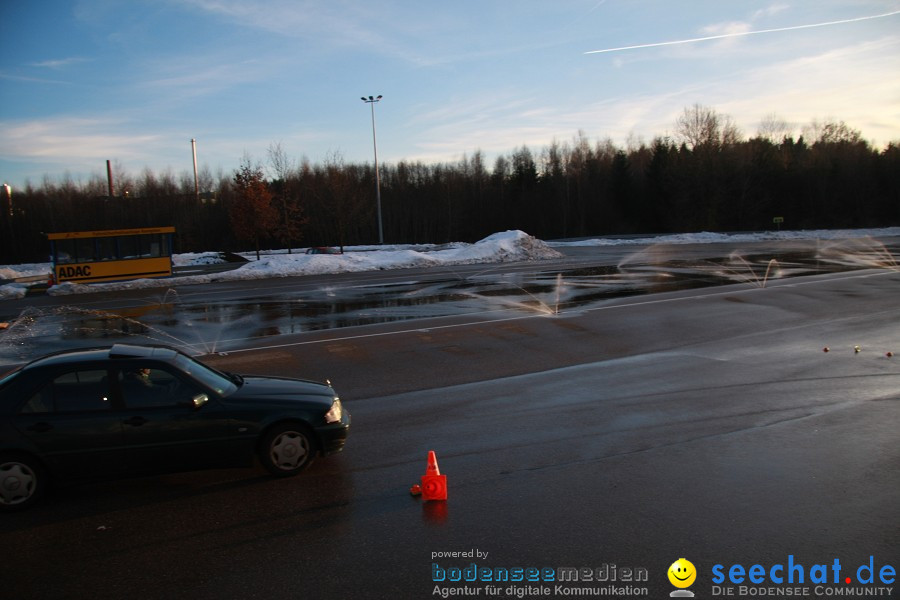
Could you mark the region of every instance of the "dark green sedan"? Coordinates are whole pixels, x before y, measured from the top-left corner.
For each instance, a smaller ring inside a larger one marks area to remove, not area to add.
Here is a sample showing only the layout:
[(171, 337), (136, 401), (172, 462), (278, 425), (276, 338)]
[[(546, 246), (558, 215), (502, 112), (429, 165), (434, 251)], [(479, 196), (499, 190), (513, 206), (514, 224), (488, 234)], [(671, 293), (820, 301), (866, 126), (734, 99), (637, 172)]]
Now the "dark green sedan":
[(296, 379), (237, 375), (218, 371), (170, 347), (118, 344), (111, 347), (60, 352), (30, 362), (0, 378), (0, 510), (22, 509), (34, 503), (51, 483), (116, 478), (126, 476), (254, 465), (255, 457), (270, 473), (281, 477), (295, 475), (309, 466), (315, 457), (341, 451), (349, 433), (350, 417), (330, 384)]

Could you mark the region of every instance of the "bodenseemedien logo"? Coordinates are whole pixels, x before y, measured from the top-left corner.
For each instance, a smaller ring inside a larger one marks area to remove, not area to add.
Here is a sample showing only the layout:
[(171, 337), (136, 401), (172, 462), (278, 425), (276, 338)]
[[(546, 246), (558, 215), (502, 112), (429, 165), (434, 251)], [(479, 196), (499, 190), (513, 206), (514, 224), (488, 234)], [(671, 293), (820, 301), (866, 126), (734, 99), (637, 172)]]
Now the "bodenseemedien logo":
[(685, 558), (678, 558), (669, 568), (667, 573), (670, 583), (678, 589), (670, 593), (670, 597), (694, 597), (694, 593), (687, 589), (693, 584), (696, 579), (697, 573), (695, 566)]

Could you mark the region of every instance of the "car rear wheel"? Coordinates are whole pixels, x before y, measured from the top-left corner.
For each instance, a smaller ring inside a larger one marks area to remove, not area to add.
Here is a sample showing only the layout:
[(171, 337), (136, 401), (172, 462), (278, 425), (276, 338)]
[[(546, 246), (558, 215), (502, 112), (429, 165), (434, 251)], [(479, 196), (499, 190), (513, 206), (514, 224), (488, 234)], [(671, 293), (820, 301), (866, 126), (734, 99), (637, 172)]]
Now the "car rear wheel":
[(264, 467), (271, 473), (280, 477), (285, 477), (295, 475), (307, 468), (315, 458), (316, 446), (310, 431), (304, 425), (292, 423), (277, 426), (266, 434), (260, 447), (260, 459)]
[(25, 509), (35, 503), (42, 494), (46, 483), (46, 477), (42, 465), (35, 459), (27, 455), (11, 454), (0, 455), (0, 511), (5, 511)]

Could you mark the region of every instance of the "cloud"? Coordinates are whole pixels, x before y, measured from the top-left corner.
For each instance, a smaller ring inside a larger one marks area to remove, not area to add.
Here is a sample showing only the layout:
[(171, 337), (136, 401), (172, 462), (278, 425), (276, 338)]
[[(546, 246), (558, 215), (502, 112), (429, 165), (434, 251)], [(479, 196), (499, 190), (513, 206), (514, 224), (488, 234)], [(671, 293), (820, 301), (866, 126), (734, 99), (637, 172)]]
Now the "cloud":
[(900, 127), (900, 112), (895, 99), (900, 98), (900, 80), (883, 75), (900, 70), (900, 40), (894, 37), (884, 37), (810, 55), (782, 60), (738, 74), (726, 85), (715, 85), (719, 89), (728, 89), (728, 97), (720, 96), (717, 105), (722, 111), (736, 116), (749, 133), (754, 130), (748, 126), (758, 121), (765, 112), (774, 112), (787, 121), (801, 125), (815, 118), (839, 119), (861, 130), (866, 137), (882, 145), (895, 139)]
[[(773, 112), (798, 128), (816, 118), (842, 120), (879, 146), (896, 139), (900, 126), (900, 111), (896, 110), (896, 98), (900, 97), (900, 80), (883, 75), (900, 70), (900, 38), (887, 36), (837, 48), (732, 68), (727, 75), (698, 73), (695, 77), (665, 81), (654, 87), (640, 86), (639, 93), (627, 88), (595, 99), (573, 96), (564, 103), (535, 95), (525, 96), (515, 89), (475, 98), (465, 96), (449, 97), (442, 105), (413, 108), (408, 122), (419, 140), (403, 159), (429, 161), (454, 161), (479, 149), (490, 163), (492, 154), (505, 154), (524, 144), (537, 152), (555, 140), (565, 143), (582, 130), (592, 142), (610, 137), (620, 148), (635, 137), (648, 143), (656, 136), (671, 135), (682, 109), (698, 102), (732, 118), (748, 137), (755, 134), (760, 119)], [(391, 161), (399, 158), (386, 153), (385, 158)]]
[(182, 102), (193, 97), (210, 94), (246, 84), (251, 81), (265, 77), (266, 70), (257, 68), (261, 65), (256, 59), (250, 59), (238, 62), (222, 62), (215, 64), (215, 59), (209, 60), (194, 60), (182, 61), (174, 66), (167, 64), (156, 68), (178, 71), (143, 81), (141, 85), (151, 88), (154, 92), (167, 94)]
[(0, 79), (19, 82), (34, 83), (60, 85), (70, 85), (72, 81), (55, 80), (43, 78), (15, 75), (11, 75), (7, 73), (0, 72)]
[(29, 66), (41, 68), (60, 69), (75, 64), (87, 62), (91, 59), (79, 57), (71, 57), (63, 59), (48, 60), (32, 63)]
[(736, 37), (746, 35), (750, 32), (750, 23), (742, 22), (726, 22), (705, 26), (701, 31), (710, 38), (714, 39), (718, 39)]
[(339, 0), (325, 3), (314, 0), (276, 0), (263, 3), (245, 0), (187, 0), (186, 4), (207, 13), (219, 16), (241, 26), (260, 29), (287, 37), (314, 38), (321, 41), (326, 40), (337, 45), (363, 45), (379, 48), (392, 46), (391, 36), (386, 35), (390, 23), (380, 18), (381, 12), (359, 3), (349, 3)]
[[(1, 153), (4, 157), (19, 160), (47, 160), (63, 162), (73, 161), (82, 162), (86, 159), (93, 161), (103, 158), (126, 158), (139, 156), (141, 148), (160, 139), (160, 135), (121, 133), (124, 122), (117, 120), (63, 117), (59, 118), (14, 122), (0, 122), (0, 127), (4, 132), (4, 142)], [(115, 130), (119, 133), (107, 133)]]
[(240, 28), (256, 29), (303, 44), (304, 52), (326, 53), (350, 49), (354, 51), (400, 60), (416, 67), (427, 67), (465, 61), (485, 60), (497, 56), (514, 55), (548, 45), (531, 42), (517, 43), (508, 48), (498, 48), (493, 35), (481, 43), (471, 44), (473, 27), (468, 14), (436, 5), (402, 7), (398, 9), (389, 5), (360, 3), (353, 0), (333, 0), (326, 2), (310, 0), (185, 0), (185, 4), (205, 13), (223, 19)]
[(753, 21), (773, 16), (789, 8), (788, 5), (781, 4), (777, 4), (755, 11), (751, 18), (752, 22)]
[[(900, 10), (887, 13), (862, 17), (825, 22), (777, 28), (757, 30), (747, 30), (742, 26), (737, 29), (723, 33), (694, 38), (670, 41), (649, 43), (636, 45), (619, 47), (588, 51), (583, 54), (593, 54), (608, 53), (648, 48), (687, 44), (734, 37), (791, 31), (837, 25), (869, 20), (885, 18), (900, 14)], [(730, 24), (730, 27), (735, 28), (736, 24)]]

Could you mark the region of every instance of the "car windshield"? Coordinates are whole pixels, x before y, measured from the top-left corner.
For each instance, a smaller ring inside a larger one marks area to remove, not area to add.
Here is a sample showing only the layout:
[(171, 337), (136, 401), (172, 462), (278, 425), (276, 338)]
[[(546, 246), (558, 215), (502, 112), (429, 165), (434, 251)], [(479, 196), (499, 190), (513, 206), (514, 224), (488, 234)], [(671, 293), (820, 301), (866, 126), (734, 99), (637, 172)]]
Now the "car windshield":
[(183, 354), (178, 353), (176, 360), (177, 366), (183, 371), (206, 386), (214, 390), (221, 396), (226, 396), (237, 390), (237, 386), (234, 381), (223, 374)]

